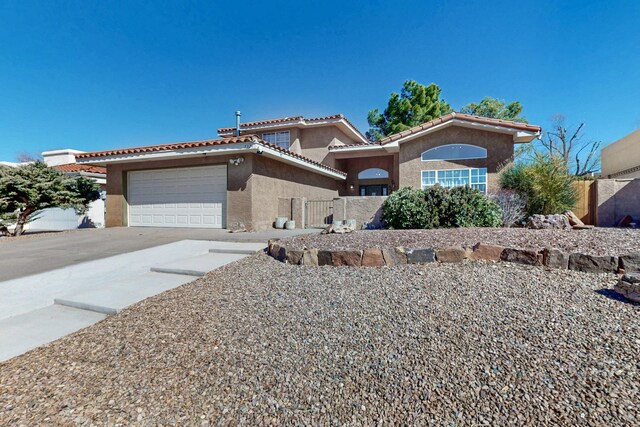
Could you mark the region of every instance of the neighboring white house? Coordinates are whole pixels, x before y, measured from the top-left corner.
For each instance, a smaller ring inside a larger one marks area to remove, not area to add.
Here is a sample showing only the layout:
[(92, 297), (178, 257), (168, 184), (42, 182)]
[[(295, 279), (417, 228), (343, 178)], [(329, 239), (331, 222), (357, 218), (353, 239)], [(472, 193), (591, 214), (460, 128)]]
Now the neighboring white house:
[[(74, 209), (51, 208), (43, 210), (38, 214), (36, 219), (26, 225), (24, 229), (37, 230), (67, 230), (81, 228), (94, 228), (104, 227), (105, 223), (106, 171), (105, 167), (77, 164), (75, 156), (84, 152), (72, 149), (63, 149), (59, 150), (42, 152), (43, 161), (49, 166), (54, 167), (71, 176), (82, 176), (93, 180), (100, 185), (101, 193), (101, 198), (91, 203), (88, 212), (83, 215), (77, 215)], [(5, 162), (0, 162), (3, 166), (17, 167), (29, 163)]]

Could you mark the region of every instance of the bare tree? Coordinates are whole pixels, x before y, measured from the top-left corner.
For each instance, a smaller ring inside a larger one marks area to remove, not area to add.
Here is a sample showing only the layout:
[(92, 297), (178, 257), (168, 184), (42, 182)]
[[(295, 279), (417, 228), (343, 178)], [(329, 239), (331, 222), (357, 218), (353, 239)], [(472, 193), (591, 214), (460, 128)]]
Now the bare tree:
[(576, 176), (584, 176), (599, 170), (600, 166), (600, 146), (602, 142), (584, 139), (582, 131), (584, 127), (584, 122), (572, 129), (565, 125), (565, 117), (561, 115), (556, 115), (552, 120), (551, 130), (547, 131), (541, 139), (541, 143), (545, 150), (551, 155), (558, 155), (562, 157), (570, 171)]
[(17, 154), (16, 159), (18, 162), (23, 163), (29, 163), (38, 161), (42, 161), (42, 156), (37, 154), (33, 154), (26, 151), (22, 151)]

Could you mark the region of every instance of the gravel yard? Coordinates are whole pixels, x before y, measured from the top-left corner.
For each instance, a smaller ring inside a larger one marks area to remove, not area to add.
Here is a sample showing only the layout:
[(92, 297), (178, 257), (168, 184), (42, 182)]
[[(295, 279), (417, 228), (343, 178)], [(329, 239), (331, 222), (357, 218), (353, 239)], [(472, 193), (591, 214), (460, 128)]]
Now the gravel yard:
[(431, 264), (384, 268), (297, 267), (281, 263), (261, 254), (233, 263), (197, 281), (142, 302), (91, 327), (0, 365), (0, 424), (49, 425), (53, 424), (224, 425), (364, 425), (385, 424), (484, 425), (629, 425), (639, 418), (640, 306), (616, 299), (604, 288), (612, 288), (616, 277), (526, 267), (508, 263)]
[(344, 234), (310, 234), (281, 240), (284, 245), (291, 248), (304, 248), (326, 250), (340, 250), (374, 248), (389, 248), (401, 246), (412, 248), (425, 248), (430, 247), (440, 249), (456, 245), (471, 246), (479, 242), (517, 248), (532, 248), (537, 249), (547, 247), (559, 249), (567, 253), (580, 252), (591, 255), (619, 255), (636, 252), (640, 252), (640, 229), (597, 228), (586, 230), (536, 230), (520, 228), (460, 228), (456, 229), (408, 230), (376, 230), (360, 231)]

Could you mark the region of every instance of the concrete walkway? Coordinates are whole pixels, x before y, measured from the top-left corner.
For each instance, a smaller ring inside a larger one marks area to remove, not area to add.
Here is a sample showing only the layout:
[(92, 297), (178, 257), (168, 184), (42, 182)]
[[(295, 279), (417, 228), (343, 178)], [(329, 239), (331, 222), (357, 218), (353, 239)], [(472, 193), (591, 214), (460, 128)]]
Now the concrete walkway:
[(0, 241), (0, 282), (48, 271), (88, 261), (100, 259), (110, 256), (127, 253), (183, 240), (202, 240), (236, 242), (255, 242), (266, 243), (268, 239), (287, 237), (300, 234), (316, 233), (321, 230), (270, 230), (262, 232), (238, 233), (230, 233), (226, 230), (135, 227), (120, 227), (118, 228), (88, 229), (65, 232), (10, 241)]
[(214, 269), (247, 256), (264, 248), (266, 243), (206, 241), (200, 240), (185, 240), (168, 244), (73, 265), (38, 274), (0, 282), (0, 362), (92, 324), (130, 305), (149, 297), (192, 281)]

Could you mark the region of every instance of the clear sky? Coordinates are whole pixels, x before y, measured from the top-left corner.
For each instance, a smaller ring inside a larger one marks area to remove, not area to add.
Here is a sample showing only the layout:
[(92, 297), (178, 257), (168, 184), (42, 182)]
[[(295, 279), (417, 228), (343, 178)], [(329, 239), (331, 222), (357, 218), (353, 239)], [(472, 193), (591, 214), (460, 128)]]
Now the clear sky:
[(319, 116), (342, 112), (364, 132), (368, 109), (384, 107), (391, 91), (398, 91), (406, 79), (441, 85), (443, 96), (456, 109), (487, 96), (522, 101), (528, 121), (545, 127), (555, 113), (563, 113), (571, 124), (586, 121), (586, 136), (609, 143), (640, 127), (640, 1), (507, 1), (503, 2), (355, 1), (199, 1), (14, 1), (0, 0), (0, 160), (13, 160), (20, 151), (33, 153), (60, 148), (90, 150), (214, 138), (218, 127), (233, 126), (235, 109), (241, 109), (245, 121), (294, 115)]

